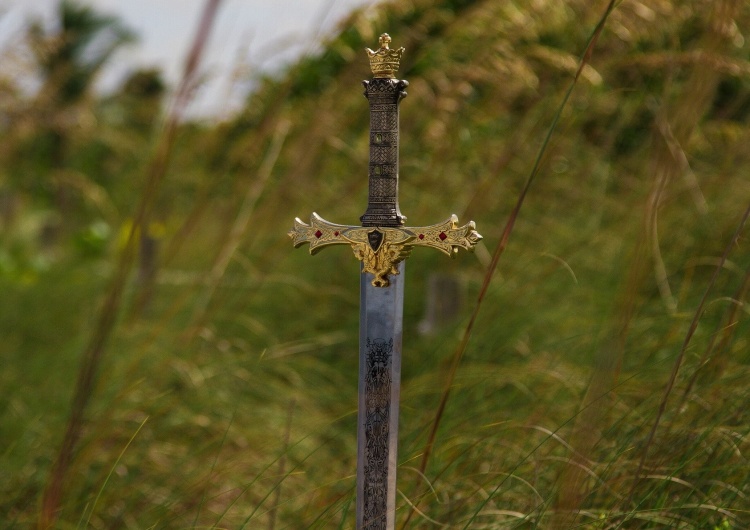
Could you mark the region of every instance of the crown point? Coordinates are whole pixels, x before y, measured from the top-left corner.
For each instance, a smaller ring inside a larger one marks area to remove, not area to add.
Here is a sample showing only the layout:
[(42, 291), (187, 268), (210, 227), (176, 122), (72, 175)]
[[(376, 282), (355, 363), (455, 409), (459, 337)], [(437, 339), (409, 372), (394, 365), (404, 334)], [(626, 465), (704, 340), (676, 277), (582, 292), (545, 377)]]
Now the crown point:
[(394, 51), (388, 47), (392, 40), (388, 33), (383, 33), (379, 38), (380, 49), (376, 50), (366, 49), (370, 62), (371, 68), (374, 78), (395, 78), (395, 74), (399, 68), (402, 54), (406, 50), (402, 47)]

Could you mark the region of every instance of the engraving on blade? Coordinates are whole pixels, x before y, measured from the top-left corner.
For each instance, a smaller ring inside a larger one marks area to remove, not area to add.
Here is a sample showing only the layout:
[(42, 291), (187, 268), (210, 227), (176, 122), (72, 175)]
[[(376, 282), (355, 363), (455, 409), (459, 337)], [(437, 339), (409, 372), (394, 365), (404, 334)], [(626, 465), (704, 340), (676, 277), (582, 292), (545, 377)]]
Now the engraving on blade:
[(366, 375), (365, 384), (366, 404), (364, 430), (365, 440), (363, 523), (368, 530), (387, 530), (387, 518), (389, 445), (391, 394), (391, 366), (393, 347), (393, 340), (376, 339), (370, 340), (368, 337), (366, 344)]

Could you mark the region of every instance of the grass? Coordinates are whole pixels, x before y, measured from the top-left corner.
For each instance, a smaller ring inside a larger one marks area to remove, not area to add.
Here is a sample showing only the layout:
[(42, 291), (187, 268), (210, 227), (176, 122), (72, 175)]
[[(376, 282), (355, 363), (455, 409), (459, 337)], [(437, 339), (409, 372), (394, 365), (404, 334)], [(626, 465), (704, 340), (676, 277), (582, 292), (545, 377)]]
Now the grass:
[[(44, 243), (39, 219), (60, 219), (53, 193), (18, 184), (17, 175), (31, 172), (44, 183), (48, 164), (24, 156), (44, 126), (29, 109), (0, 148), (0, 184), (15, 208), (2, 207), (0, 343), (2, 404), (0, 465), (8, 479), (0, 485), (0, 519), (11, 529), (37, 526), (78, 376), (122, 248), (119, 236), (139, 217), (132, 207), (141, 199), (160, 228), (158, 272), (149, 288), (136, 273), (122, 276), (120, 301), (91, 386), (52, 520), (55, 528), (353, 528), (356, 445), (357, 269), (348, 251), (338, 249), (313, 257), (292, 249), (285, 235), (294, 217), (316, 212), (340, 223), (354, 223), (366, 203), (367, 112), (357, 86), (366, 68), (362, 52), (385, 28), (407, 52), (402, 74), (412, 82), (402, 108), (401, 205), (413, 225), (430, 224), (455, 211), (462, 221), (473, 218), (485, 238), (482, 248), (451, 263), (416, 251), (407, 267), (397, 520), (408, 528), (744, 528), (750, 526), (748, 464), (748, 248), (743, 218), (748, 210), (748, 46), (741, 36), (750, 14), (743, 2), (616, 3), (582, 69), (577, 57), (608, 3), (414, 2), (389, 3), (374, 15), (355, 14), (319, 56), (308, 56), (280, 79), (263, 80), (240, 117), (219, 125), (172, 122), (168, 156), (133, 165), (131, 156), (150, 139), (107, 118), (128, 101), (83, 101), (65, 112), (96, 112), (100, 119), (71, 132), (60, 160), (80, 184), (68, 192), (66, 225), (55, 242)], [(465, 285), (464, 314), (431, 337), (415, 332), (423, 315), (427, 271), (454, 272)], [(101, 216), (88, 194), (106, 193), (108, 231), (89, 229)], [(145, 198), (126, 184), (149, 172), (159, 185), (147, 188)], [(18, 95), (20, 108), (34, 109)]]

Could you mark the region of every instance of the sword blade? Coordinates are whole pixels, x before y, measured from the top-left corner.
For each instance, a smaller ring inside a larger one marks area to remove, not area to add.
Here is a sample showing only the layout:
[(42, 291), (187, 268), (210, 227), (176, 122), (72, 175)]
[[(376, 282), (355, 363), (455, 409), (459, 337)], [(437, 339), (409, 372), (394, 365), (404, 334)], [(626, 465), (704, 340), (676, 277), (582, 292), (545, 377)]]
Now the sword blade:
[(357, 530), (391, 530), (395, 528), (395, 506), (399, 407), (401, 364), (403, 301), (405, 263), (398, 264), (399, 274), (390, 276), (390, 287), (372, 287), (372, 274), (361, 274), (360, 341), (357, 484)]

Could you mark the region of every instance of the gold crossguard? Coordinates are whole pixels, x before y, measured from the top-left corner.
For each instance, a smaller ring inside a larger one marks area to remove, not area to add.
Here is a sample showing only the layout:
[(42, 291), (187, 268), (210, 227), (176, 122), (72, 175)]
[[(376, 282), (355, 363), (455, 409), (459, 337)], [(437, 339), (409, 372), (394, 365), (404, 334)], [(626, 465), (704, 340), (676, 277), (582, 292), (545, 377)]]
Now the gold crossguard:
[(387, 276), (398, 274), (397, 264), (408, 257), (413, 247), (422, 246), (434, 248), (452, 257), (458, 253), (459, 247), (471, 251), (483, 237), (477, 232), (473, 221), (459, 227), (458, 218), (455, 214), (441, 223), (424, 227), (365, 227), (341, 225), (328, 222), (314, 212), (308, 225), (296, 217), (294, 227), (288, 234), (293, 240), (295, 248), (309, 242), (311, 255), (327, 246), (349, 244), (356, 258), (363, 263), (363, 271), (375, 275), (371, 285), (378, 287), (387, 287), (390, 283)]

